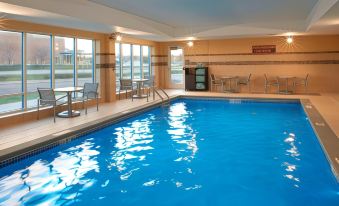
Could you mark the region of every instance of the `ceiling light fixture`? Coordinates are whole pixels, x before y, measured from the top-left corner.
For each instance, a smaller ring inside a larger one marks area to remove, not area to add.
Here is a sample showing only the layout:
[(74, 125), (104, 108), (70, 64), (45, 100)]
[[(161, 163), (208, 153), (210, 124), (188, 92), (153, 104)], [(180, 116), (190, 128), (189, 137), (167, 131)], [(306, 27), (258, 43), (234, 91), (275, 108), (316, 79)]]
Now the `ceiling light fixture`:
[(292, 36), (288, 36), (286, 40), (288, 44), (294, 43), (293, 42), (293, 37)]
[(122, 40), (122, 36), (121, 33), (117, 32), (115, 32), (116, 33), (112, 33), (110, 36), (110, 39), (116, 40), (117, 41), (121, 41)]
[(190, 48), (191, 47), (194, 45), (193, 41), (188, 41), (187, 44)]

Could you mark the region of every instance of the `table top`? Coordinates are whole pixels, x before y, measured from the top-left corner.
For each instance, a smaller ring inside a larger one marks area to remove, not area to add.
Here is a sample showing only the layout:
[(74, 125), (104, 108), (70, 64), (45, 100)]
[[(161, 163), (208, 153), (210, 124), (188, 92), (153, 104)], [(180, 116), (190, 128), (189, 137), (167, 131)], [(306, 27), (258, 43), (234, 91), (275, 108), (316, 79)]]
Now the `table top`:
[(278, 76), (278, 78), (285, 79), (291, 78), (295, 78), (295, 76), (289, 75), (285, 75), (281, 76)]
[(64, 87), (62, 88), (55, 88), (54, 91), (57, 92), (78, 92), (83, 90), (83, 87)]
[(238, 76), (222, 76), (219, 78), (224, 79), (231, 79), (238, 78)]
[(134, 79), (131, 81), (136, 82), (142, 82), (150, 80), (148, 79)]

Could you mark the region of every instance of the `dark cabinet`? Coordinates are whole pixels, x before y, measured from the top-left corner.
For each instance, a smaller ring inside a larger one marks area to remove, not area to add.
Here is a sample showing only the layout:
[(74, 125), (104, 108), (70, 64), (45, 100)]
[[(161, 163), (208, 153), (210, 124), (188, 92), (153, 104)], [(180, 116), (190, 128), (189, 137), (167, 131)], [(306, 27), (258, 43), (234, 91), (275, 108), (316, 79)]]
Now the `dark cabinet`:
[(194, 68), (190, 67), (186, 67), (185, 70), (185, 90), (192, 91), (204, 91), (208, 90), (208, 67), (198, 67)]

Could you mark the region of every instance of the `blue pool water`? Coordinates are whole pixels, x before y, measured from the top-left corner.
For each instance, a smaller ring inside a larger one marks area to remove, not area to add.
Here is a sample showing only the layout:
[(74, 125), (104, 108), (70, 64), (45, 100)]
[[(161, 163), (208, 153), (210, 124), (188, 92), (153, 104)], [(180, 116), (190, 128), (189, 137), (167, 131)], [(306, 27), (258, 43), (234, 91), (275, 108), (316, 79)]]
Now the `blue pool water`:
[(110, 126), (22, 161), (0, 169), (0, 205), (119, 205), (195, 205), (308, 205), (339, 205), (339, 185), (331, 171), (329, 164), (302, 108), (299, 103), (288, 103), (230, 102), (226, 100), (199, 100), (179, 99), (172, 103), (169, 109), (156, 109)]

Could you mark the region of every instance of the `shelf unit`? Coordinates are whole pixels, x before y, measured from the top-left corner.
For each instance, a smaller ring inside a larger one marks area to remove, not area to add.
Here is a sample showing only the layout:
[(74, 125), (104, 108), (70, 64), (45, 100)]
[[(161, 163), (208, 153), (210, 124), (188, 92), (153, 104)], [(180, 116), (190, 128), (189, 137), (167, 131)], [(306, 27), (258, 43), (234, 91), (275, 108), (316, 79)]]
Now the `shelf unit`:
[(208, 67), (185, 67), (185, 90), (190, 91), (207, 91), (208, 89)]

